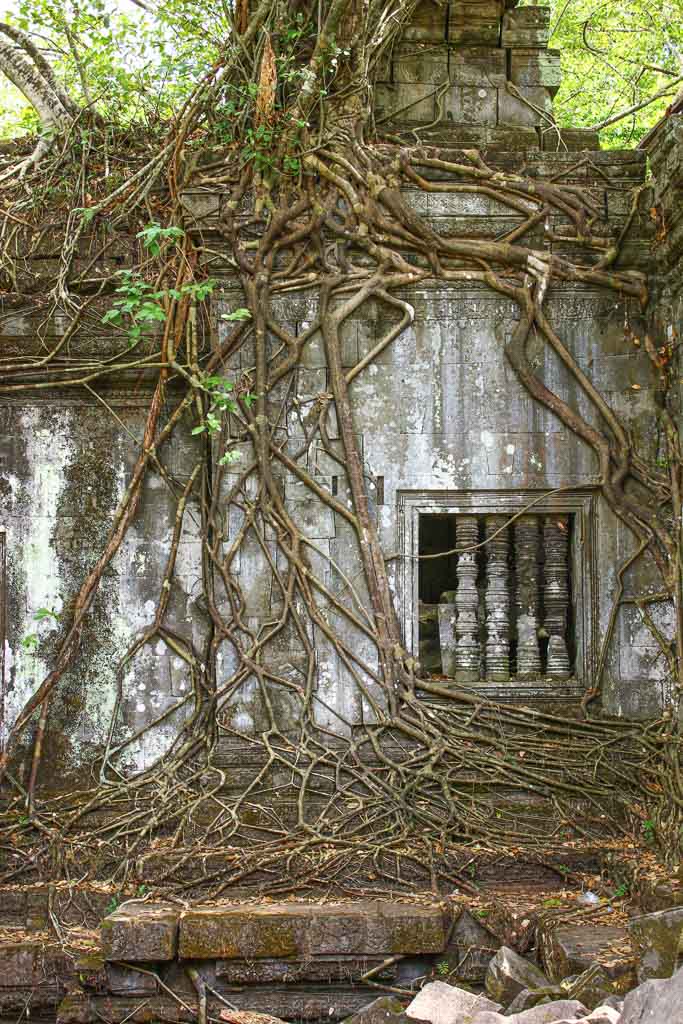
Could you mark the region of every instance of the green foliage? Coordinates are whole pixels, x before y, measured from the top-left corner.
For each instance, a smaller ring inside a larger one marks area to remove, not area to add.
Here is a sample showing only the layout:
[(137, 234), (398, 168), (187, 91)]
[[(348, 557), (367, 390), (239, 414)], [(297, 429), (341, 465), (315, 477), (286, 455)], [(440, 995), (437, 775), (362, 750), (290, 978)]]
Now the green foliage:
[(136, 237), (141, 239), (143, 245), (152, 257), (158, 257), (169, 243), (176, 242), (183, 238), (185, 234), (183, 230), (177, 227), (163, 227), (159, 224), (155, 222), (138, 232)]
[[(48, 619), (52, 619), (57, 622), (60, 618), (60, 614), (51, 609), (41, 607), (34, 613), (33, 617), (34, 621), (40, 622)], [(21, 638), (21, 646), (27, 651), (34, 651), (38, 645), (39, 637), (37, 633), (30, 633)]]
[(646, 841), (651, 843), (655, 841), (656, 835), (656, 827), (655, 822), (651, 819), (647, 819), (642, 824), (642, 829), (643, 835)]
[(105, 909), (105, 916), (114, 913), (119, 906), (121, 902), (120, 896), (118, 894), (114, 894), (111, 898)]
[(131, 345), (135, 345), (155, 322), (166, 322), (166, 313), (160, 301), (166, 297), (166, 292), (155, 290), (139, 273), (128, 270), (119, 271), (123, 284), (114, 291), (122, 297), (114, 301), (113, 307), (105, 313), (102, 319), (104, 323), (125, 329)]
[[(132, 3), (116, 4), (101, 0), (19, 0), (9, 19), (35, 36), (72, 95), (81, 103), (90, 104), (109, 122), (120, 125), (161, 126), (178, 110), (211, 66), (242, 58), (231, 25), (233, 7), (222, 0), (164, 0), (145, 9)], [(552, 13), (550, 46), (561, 50), (564, 79), (556, 100), (556, 112), (562, 126), (590, 127), (651, 96), (681, 73), (683, 62), (683, 16), (681, 0), (663, 0), (654, 6), (647, 0), (549, 0)], [(299, 12), (287, 16), (286, 7), (269, 27), (275, 51), (278, 85), (273, 123), (256, 126), (250, 121), (258, 86), (250, 79), (226, 81), (206, 114), (205, 134), (217, 143), (245, 142), (243, 157), (263, 170), (272, 170), (282, 132), (288, 132), (287, 156), (278, 164), (277, 171), (295, 176), (300, 170), (295, 124), (289, 122), (287, 109), (302, 87), (318, 32), (317, 19)], [(604, 145), (632, 146), (664, 112), (670, 97), (665, 97), (604, 130)], [(40, 129), (36, 113), (7, 86), (0, 98), (0, 131), (7, 135)], [(317, 66), (321, 96), (326, 95), (351, 53), (332, 38), (321, 50)], [(205, 136), (198, 132), (187, 144), (198, 145)]]
[[(203, 421), (191, 431), (193, 435), (204, 433), (211, 435), (216, 434), (220, 431), (222, 417), (227, 412), (237, 413), (238, 405), (234, 396), (234, 383), (227, 378), (217, 375), (210, 375), (203, 378), (199, 386), (203, 390), (210, 396), (210, 405)], [(219, 460), (219, 465), (226, 465), (239, 461), (240, 455), (233, 449), (228, 449)], [(249, 408), (255, 400), (255, 396), (248, 392), (241, 395), (241, 401)]]
[[(560, 124), (567, 127), (592, 127), (652, 96), (683, 73), (683, 6), (680, 0), (664, 0), (654, 5), (647, 0), (551, 0), (551, 33), (550, 46), (560, 50), (562, 57), (563, 81), (555, 101), (555, 112)], [(601, 139), (604, 147), (632, 147), (663, 114), (672, 97), (682, 86), (673, 84), (671, 94), (602, 130)]]
[(447, 976), (450, 972), (450, 966), (448, 961), (439, 961), (436, 965), (436, 973), (441, 976)]

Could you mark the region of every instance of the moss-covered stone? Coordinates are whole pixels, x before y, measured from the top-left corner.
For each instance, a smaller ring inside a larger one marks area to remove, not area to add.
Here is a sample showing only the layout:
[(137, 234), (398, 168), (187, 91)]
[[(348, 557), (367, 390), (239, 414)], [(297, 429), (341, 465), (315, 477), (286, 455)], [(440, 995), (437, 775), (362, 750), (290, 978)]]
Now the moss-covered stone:
[(440, 908), (379, 901), (369, 901), (350, 904), (276, 904), (255, 906), (229, 905), (202, 908), (184, 913), (180, 922), (179, 957), (189, 959), (219, 958), (224, 959), (280, 958), (307, 955), (359, 955), (436, 953), (442, 951), (446, 942), (444, 919)]
[(101, 926), (102, 954), (105, 960), (141, 962), (163, 962), (172, 960), (176, 957), (179, 912), (166, 905), (130, 902), (104, 919)]

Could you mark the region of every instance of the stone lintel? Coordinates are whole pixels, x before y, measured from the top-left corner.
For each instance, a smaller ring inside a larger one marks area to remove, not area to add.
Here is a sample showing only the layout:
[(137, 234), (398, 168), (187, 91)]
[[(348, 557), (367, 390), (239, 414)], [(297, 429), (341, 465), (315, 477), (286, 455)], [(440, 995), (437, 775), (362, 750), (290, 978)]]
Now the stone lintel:
[(367, 901), (353, 903), (325, 904), (220, 905), (190, 910), (181, 916), (178, 953), (182, 959), (199, 959), (248, 960), (262, 958), (275, 959), (306, 956), (330, 956), (336, 954), (350, 956), (439, 953), (444, 947), (446, 939), (445, 917), (440, 907), (429, 907), (385, 901)]

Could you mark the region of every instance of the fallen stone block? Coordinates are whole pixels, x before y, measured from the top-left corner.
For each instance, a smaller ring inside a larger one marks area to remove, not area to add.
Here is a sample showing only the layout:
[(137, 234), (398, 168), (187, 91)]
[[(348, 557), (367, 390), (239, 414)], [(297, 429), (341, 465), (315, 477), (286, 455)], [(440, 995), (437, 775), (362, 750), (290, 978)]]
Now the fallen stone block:
[(100, 930), (103, 956), (105, 960), (140, 962), (165, 962), (175, 959), (178, 946), (178, 929), (179, 911), (167, 905), (129, 902), (123, 905), (103, 920)]
[(539, 968), (522, 957), (508, 947), (502, 946), (489, 963), (485, 981), (486, 989), (490, 997), (506, 1007), (524, 989), (535, 989), (548, 987), (548, 980)]
[(591, 925), (586, 923), (581, 925), (542, 926), (539, 931), (539, 952), (541, 963), (551, 981), (558, 982), (572, 975), (579, 975), (596, 963), (601, 964), (613, 986), (615, 995), (623, 994), (633, 988), (637, 982), (636, 971), (636, 961), (626, 929), (616, 925)]
[(571, 985), (567, 992), (569, 996), (580, 1001), (592, 1010), (600, 1005), (604, 1005), (605, 1000), (614, 994), (614, 987), (608, 975), (601, 965), (594, 964), (580, 975)]
[(473, 1015), (486, 1011), (496, 1012), (501, 1009), (501, 1005), (481, 996), (438, 980), (425, 985), (404, 1011), (409, 1018), (431, 1022), (431, 1024), (462, 1024), (463, 1015)]
[(588, 1014), (587, 1008), (577, 1000), (556, 1000), (531, 1008), (513, 1016), (504, 1018), (505, 1024), (556, 1024), (570, 1022), (570, 1024), (577, 1024), (580, 1019)]
[(619, 1024), (683, 1024), (683, 967), (669, 979), (649, 979), (627, 994), (624, 1000), (622, 1014)]
[(409, 955), (441, 952), (446, 944), (445, 921), (441, 908), (382, 901), (368, 901), (343, 904), (277, 904), (253, 906), (231, 904), (201, 908), (185, 912), (180, 919), (178, 953), (182, 959), (241, 959), (344, 955), (351, 956), (404, 954)]
[(473, 917), (467, 910), (463, 910), (452, 930), (448, 945), (441, 959), (448, 964), (449, 969), (458, 980), (470, 982), (483, 982), (490, 961), (500, 946), (500, 941), (478, 920)]
[(343, 1024), (412, 1024), (412, 1020), (404, 1012), (403, 1007), (396, 997), (385, 996), (377, 998), (359, 1012), (346, 1020)]
[(658, 911), (634, 917), (626, 924), (635, 951), (639, 958), (638, 971), (638, 982), (643, 982), (650, 979), (661, 979), (670, 978), (676, 967), (679, 955), (683, 948), (683, 906)]

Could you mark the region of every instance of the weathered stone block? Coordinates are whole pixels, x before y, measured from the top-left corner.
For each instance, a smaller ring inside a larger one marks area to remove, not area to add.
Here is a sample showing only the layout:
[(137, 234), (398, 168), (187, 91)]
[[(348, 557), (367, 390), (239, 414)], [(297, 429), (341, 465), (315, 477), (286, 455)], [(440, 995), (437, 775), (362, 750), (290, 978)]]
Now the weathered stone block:
[(344, 1024), (410, 1024), (410, 1019), (403, 1011), (403, 1007), (396, 997), (384, 996), (377, 999), (347, 1020)]
[(629, 993), (624, 1000), (620, 1024), (677, 1024), (681, 1017), (681, 1007), (683, 1007), (683, 968), (677, 971), (669, 980), (648, 980)]
[(395, 47), (392, 64), (392, 80), (394, 84), (423, 84), (432, 83), (436, 85), (443, 83), (448, 79), (448, 66), (449, 62), (448, 49), (445, 43), (434, 44), (414, 42), (416, 43)]
[(108, 962), (106, 966), (106, 970), (109, 992), (113, 995), (146, 995), (157, 991), (157, 985), (156, 978), (152, 974), (121, 966), (117, 964)]
[(526, 6), (510, 10), (505, 13), (502, 24), (501, 45), (506, 48), (544, 47), (548, 44), (550, 21), (550, 8)]
[(553, 94), (560, 88), (562, 76), (560, 51), (540, 48), (518, 48), (511, 51), (511, 81), (519, 87), (528, 87), (541, 86), (548, 89)]
[(498, 90), (494, 88), (486, 88), (482, 86), (455, 85), (445, 94), (444, 111), (457, 123), (481, 125), (496, 125), (498, 118)]
[(635, 917), (628, 922), (628, 931), (635, 950), (639, 956), (638, 975), (639, 983), (653, 978), (670, 978), (677, 965), (679, 956), (683, 949), (683, 905)]
[(485, 1012), (494, 1013), (501, 1008), (500, 1004), (493, 1002), (485, 997), (440, 981), (434, 981), (426, 985), (407, 1007), (406, 1012), (408, 1017), (422, 1021), (428, 1021), (432, 1024), (460, 1024), (463, 1020)]
[(446, 3), (435, 0), (424, 0), (418, 6), (409, 23), (403, 31), (402, 35), (405, 40), (412, 40), (443, 41), (446, 37), (446, 29), (447, 7)]
[(437, 87), (432, 84), (415, 84), (399, 83), (392, 86), (380, 85), (375, 89), (376, 107), (376, 115), (378, 119), (387, 117), (403, 123), (422, 122), (429, 122), (435, 119), (435, 91)]
[(458, 980), (470, 982), (483, 982), (490, 961), (500, 946), (500, 941), (465, 909), (460, 915), (452, 931), (449, 943), (443, 958), (448, 963), (451, 970), (456, 970)]
[(542, 131), (542, 150), (550, 152), (577, 152), (585, 150), (592, 151), (600, 149), (600, 138), (598, 132), (587, 129), (570, 129), (562, 128), (558, 130), (551, 129)]
[(248, 906), (228, 905), (204, 908), (184, 913), (180, 922), (179, 956), (190, 959), (220, 958), (225, 959), (281, 958), (308, 955), (360, 955), (437, 953), (445, 947), (444, 915), (438, 907), (424, 907), (378, 901), (361, 903), (329, 905), (291, 904)]
[(508, 1005), (522, 990), (548, 987), (548, 980), (539, 968), (522, 957), (513, 950), (507, 947), (502, 947), (490, 961), (486, 975), (486, 989), (491, 998), (504, 1005)]
[(486, 152), (491, 154), (502, 153), (507, 154), (513, 152), (526, 152), (539, 149), (539, 136), (535, 128), (520, 125), (512, 127), (499, 124), (496, 128), (487, 128)]
[(136, 962), (173, 960), (176, 956), (179, 912), (167, 905), (135, 903), (130, 902), (104, 919), (100, 928), (103, 955), (106, 960), (115, 960)]
[(448, 37), (451, 43), (464, 46), (480, 45), (487, 46), (497, 46), (499, 42), (503, 3), (497, 0), (449, 0)]
[(551, 980), (558, 981), (571, 975), (579, 975), (596, 963), (600, 964), (614, 986), (616, 995), (629, 991), (636, 983), (636, 963), (626, 929), (619, 926), (605, 926), (584, 924), (579, 926), (542, 927), (539, 937), (539, 949), (541, 962)]
[(457, 84), (480, 86), (493, 86), (505, 84), (506, 76), (506, 62), (505, 51), (497, 47), (450, 47), (448, 59), (449, 76), (452, 83)]
[(526, 87), (517, 89), (518, 96), (505, 89), (499, 90), (498, 117), (500, 124), (533, 126), (548, 125), (552, 111), (552, 100), (550, 92), (546, 89), (541, 87)]

